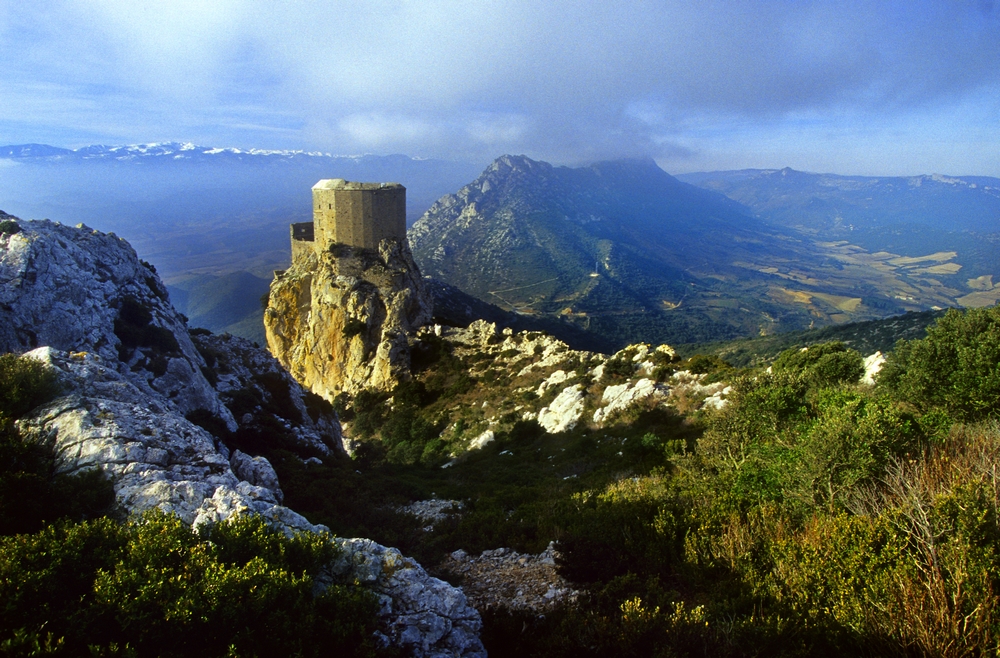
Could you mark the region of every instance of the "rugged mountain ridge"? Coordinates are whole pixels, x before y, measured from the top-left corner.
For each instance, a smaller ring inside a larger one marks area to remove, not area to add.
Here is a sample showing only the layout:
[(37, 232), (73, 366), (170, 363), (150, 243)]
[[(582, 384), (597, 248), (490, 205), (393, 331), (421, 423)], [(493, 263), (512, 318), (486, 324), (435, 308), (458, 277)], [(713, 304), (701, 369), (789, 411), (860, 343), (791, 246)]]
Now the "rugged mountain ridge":
[[(630, 300), (623, 305), (647, 306), (649, 302), (625, 280), (627, 273), (615, 270), (640, 266), (642, 258), (655, 258), (667, 271), (653, 280), (660, 287), (683, 294), (686, 285), (699, 281), (695, 266), (681, 253), (692, 242), (712, 235), (726, 242), (752, 235), (747, 229), (756, 223), (747, 210), (721, 195), (708, 193), (674, 179), (649, 160), (606, 162), (579, 169), (557, 167), (520, 156), (501, 156), (481, 176), (455, 194), (443, 197), (414, 225), (409, 234), (414, 253), (425, 272), (494, 303), (523, 309), (532, 305), (560, 310), (576, 296), (581, 302), (587, 295), (594, 296), (607, 276)], [(489, 288), (527, 286), (538, 286), (526, 294)], [(704, 267), (729, 269), (726, 261), (705, 259)], [(552, 274), (553, 281), (539, 282), (535, 276)], [(717, 247), (709, 241), (704, 247), (711, 251)]]
[[(172, 306), (154, 269), (140, 260), (124, 240), (83, 227), (72, 228), (49, 222), (23, 222), (5, 214), (0, 229), (0, 275), (4, 331), (0, 336), (5, 351), (26, 352), (57, 373), (63, 388), (61, 395), (18, 421), (22, 435), (53, 448), (62, 473), (96, 468), (111, 476), (118, 503), (130, 513), (156, 508), (175, 513), (192, 526), (215, 523), (241, 514), (258, 514), (285, 532), (325, 530), (281, 504), (284, 496), (270, 462), (252, 452), (256, 440), (281, 440), (283, 447), (305, 461), (342, 451), (339, 424), (331, 410), (305, 393), (267, 352), (242, 339), (197, 332), (192, 336)], [(416, 656), (485, 656), (479, 637), (480, 618), (459, 590), (429, 576), (416, 562), (369, 540), (336, 538), (341, 557), (327, 568), (326, 582), (360, 583), (380, 595), (385, 639)]]
[[(705, 326), (712, 335), (744, 332), (748, 321), (756, 328), (757, 318), (724, 318), (692, 303), (695, 298), (717, 295), (718, 281), (744, 275), (732, 261), (763, 258), (760, 228), (748, 211), (730, 200), (677, 181), (650, 161), (640, 160), (600, 163), (580, 169), (557, 167), (520, 156), (503, 156), (490, 165), (481, 176), (457, 193), (443, 197), (411, 228), (409, 238), (421, 270), (481, 299), (521, 313), (557, 315), (602, 335), (632, 333), (633, 340), (612, 339), (604, 346), (613, 350), (637, 339), (662, 342), (666, 334), (656, 334), (657, 326), (667, 327), (673, 341), (685, 342), (691, 325)], [(789, 250), (773, 239), (768, 245), (779, 259)]]
[[(913, 226), (901, 233), (892, 226), (863, 238), (857, 227), (845, 226), (846, 235), (826, 234), (794, 222), (783, 222), (729, 199), (671, 177), (650, 161), (620, 161), (573, 169), (532, 161), (522, 156), (503, 156), (456, 194), (443, 197), (411, 228), (410, 239), (421, 270), (481, 299), (521, 313), (558, 317), (604, 339), (603, 350), (612, 351), (637, 340), (678, 344), (728, 339), (882, 318), (909, 311), (990, 303), (1000, 292), (992, 277), (991, 238), (961, 247), (976, 257), (958, 262), (949, 246), (922, 252), (902, 248), (914, 240), (934, 242)], [(798, 199), (775, 194), (770, 200), (796, 213)], [(768, 176), (790, 180), (807, 175), (779, 171)], [(933, 185), (979, 189), (947, 179)], [(885, 251), (893, 244), (902, 250)]]

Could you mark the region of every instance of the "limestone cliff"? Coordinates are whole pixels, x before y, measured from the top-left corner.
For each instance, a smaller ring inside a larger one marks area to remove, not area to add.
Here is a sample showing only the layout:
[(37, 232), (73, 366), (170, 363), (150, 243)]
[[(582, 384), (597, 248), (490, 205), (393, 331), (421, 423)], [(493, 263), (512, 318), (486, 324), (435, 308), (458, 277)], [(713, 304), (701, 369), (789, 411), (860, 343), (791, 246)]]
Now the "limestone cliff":
[(431, 320), (432, 303), (406, 242), (385, 238), (377, 251), (336, 245), (319, 253), (308, 253), (295, 260), (289, 269), (277, 275), (272, 283), (264, 321), (268, 345), (271, 352), (303, 386), (329, 400), (341, 392), (353, 394), (364, 388), (388, 390), (410, 376), (410, 338), (417, 329)]

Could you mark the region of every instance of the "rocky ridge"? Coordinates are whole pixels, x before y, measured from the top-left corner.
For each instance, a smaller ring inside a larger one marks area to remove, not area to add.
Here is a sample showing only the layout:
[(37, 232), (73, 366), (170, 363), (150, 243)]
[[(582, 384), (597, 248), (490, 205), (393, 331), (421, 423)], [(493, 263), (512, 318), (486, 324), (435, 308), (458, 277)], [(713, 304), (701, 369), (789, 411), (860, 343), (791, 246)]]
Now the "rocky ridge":
[(729, 391), (723, 383), (703, 383), (706, 376), (679, 369), (680, 361), (668, 345), (633, 344), (611, 355), (573, 350), (560, 340), (540, 332), (514, 332), (484, 321), (475, 321), (466, 328), (431, 326), (419, 330), (415, 350), (434, 340), (442, 340), (456, 356), (471, 364), (468, 373), (477, 383), (474, 393), (476, 404), (459, 402), (454, 405), (462, 410), (461, 435), (453, 422), (440, 437), (450, 442), (454, 457), (489, 444), (494, 434), (519, 420), (536, 421), (549, 433), (570, 431), (582, 423), (597, 429), (618, 422), (634, 410), (665, 408), (682, 404), (689, 410), (706, 405), (715, 408), (722, 406)]
[[(111, 477), (118, 503), (130, 513), (155, 508), (174, 513), (193, 526), (216, 523), (240, 514), (259, 514), (287, 533), (326, 531), (280, 503), (284, 495), (268, 460), (229, 446), (251, 439), (264, 428), (283, 438), (302, 458), (341, 450), (341, 438), (335, 414), (309, 398), (269, 355), (247, 341), (226, 336), (190, 335), (182, 317), (174, 311), (153, 267), (139, 261), (128, 244), (112, 235), (46, 222), (22, 222), (9, 218), (0, 237), (0, 318), (0, 343), (6, 351), (27, 352), (56, 372), (63, 386), (62, 395), (18, 421), (23, 435), (53, 447), (62, 473), (97, 468)], [(428, 575), (415, 561), (369, 540), (333, 538), (342, 550), (339, 559), (328, 567), (324, 582), (360, 583), (376, 592), (382, 603), (383, 630), (387, 641), (416, 656), (483, 656), (479, 616), (459, 590)]]
[(142, 261), (123, 239), (79, 225), (75, 228), (47, 221), (20, 222), (18, 232), (0, 234), (0, 352), (24, 352), (41, 346), (98, 354), (107, 368), (114, 368), (123, 378), (148, 395), (162, 397), (170, 408), (184, 414), (202, 409), (218, 417), (233, 431), (237, 424), (203, 374), (204, 361), (193, 344), (183, 318), (171, 306), (167, 292), (152, 266)]
[(346, 247), (297, 260), (288, 270), (277, 274), (272, 284), (264, 320), (269, 350), (305, 388), (331, 401), (340, 393), (354, 394), (365, 388), (389, 390), (410, 376), (409, 336), (431, 319), (432, 301), (406, 243), (390, 239), (383, 240), (378, 251)]

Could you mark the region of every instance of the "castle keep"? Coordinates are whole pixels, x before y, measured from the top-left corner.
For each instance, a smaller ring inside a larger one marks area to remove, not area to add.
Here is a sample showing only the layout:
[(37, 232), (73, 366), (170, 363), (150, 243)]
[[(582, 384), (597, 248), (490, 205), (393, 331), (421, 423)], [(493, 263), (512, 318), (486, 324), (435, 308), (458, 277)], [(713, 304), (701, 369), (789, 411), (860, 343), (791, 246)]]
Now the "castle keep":
[(405, 187), (397, 183), (363, 183), (347, 181), (343, 179), (323, 179), (312, 187), (313, 203), (313, 222), (291, 224), (291, 242), (293, 263), (307, 252), (320, 253), (336, 243), (356, 247), (376, 249), (383, 238), (395, 238), (404, 242), (406, 238), (405, 214), (406, 210)]

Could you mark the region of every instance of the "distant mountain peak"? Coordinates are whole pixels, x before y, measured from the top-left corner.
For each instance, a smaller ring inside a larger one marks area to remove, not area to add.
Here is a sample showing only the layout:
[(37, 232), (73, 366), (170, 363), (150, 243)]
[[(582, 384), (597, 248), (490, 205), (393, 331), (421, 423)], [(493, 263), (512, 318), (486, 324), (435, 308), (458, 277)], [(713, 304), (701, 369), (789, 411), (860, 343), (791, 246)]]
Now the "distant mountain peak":
[(90, 145), (74, 149), (68, 149), (41, 144), (31, 144), (0, 146), (0, 158), (18, 159), (101, 160), (136, 161), (146, 159), (181, 160), (209, 160), (214, 158), (247, 159), (294, 159), (317, 158), (345, 158), (356, 159), (366, 157), (359, 155), (337, 155), (326, 152), (299, 150), (244, 149), (233, 147), (210, 147), (188, 142), (168, 141), (119, 145)]

